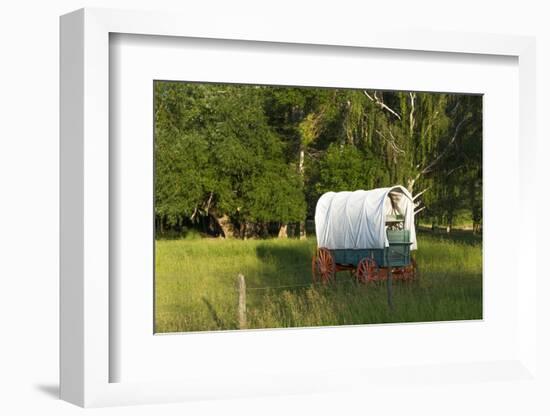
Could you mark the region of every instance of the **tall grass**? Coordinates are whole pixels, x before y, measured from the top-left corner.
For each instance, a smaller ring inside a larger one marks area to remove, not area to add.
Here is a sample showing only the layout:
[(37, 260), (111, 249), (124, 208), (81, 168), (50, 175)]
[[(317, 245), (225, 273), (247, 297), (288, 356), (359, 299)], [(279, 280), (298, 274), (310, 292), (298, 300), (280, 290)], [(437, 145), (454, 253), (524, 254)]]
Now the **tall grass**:
[[(338, 273), (336, 284), (326, 286), (311, 286), (311, 256), (315, 248), (315, 239), (300, 240), (221, 240), (217, 239), (161, 240), (156, 242), (155, 315), (155, 332), (176, 332), (237, 329), (237, 294), (235, 284), (237, 273), (245, 274), (247, 284), (248, 328), (292, 327), (380, 323), (478, 319), (482, 318), (482, 256), (480, 239), (420, 234), (419, 249), (415, 254), (421, 275), (416, 283), (394, 282), (394, 310), (388, 310), (385, 283), (363, 285), (355, 283), (348, 272)], [(305, 286), (291, 288), (278, 286), (301, 285)]]

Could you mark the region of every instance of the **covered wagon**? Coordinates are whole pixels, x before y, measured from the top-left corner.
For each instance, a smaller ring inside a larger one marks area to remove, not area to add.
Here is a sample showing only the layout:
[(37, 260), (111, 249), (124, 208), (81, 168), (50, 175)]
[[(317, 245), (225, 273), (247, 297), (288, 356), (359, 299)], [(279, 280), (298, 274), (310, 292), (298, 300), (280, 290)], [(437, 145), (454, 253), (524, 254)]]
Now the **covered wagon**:
[(407, 189), (401, 186), (349, 192), (329, 192), (322, 195), (316, 205), (315, 222), (317, 241), (317, 248), (312, 260), (312, 271), (314, 281), (328, 282), (334, 280), (336, 271), (349, 270), (359, 282), (383, 280), (391, 273), (397, 279), (413, 279), (416, 274), (416, 264), (411, 258), (411, 251), (417, 248), (414, 220), (414, 201)]

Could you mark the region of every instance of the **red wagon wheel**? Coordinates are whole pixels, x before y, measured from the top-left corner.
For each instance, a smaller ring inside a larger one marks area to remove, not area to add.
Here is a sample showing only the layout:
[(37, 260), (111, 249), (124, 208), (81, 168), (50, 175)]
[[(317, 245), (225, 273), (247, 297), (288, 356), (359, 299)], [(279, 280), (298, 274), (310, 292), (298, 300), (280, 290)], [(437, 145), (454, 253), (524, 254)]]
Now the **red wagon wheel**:
[(375, 260), (371, 258), (364, 258), (359, 261), (357, 266), (356, 273), (356, 277), (357, 281), (361, 283), (365, 283), (378, 280), (379, 276), (378, 275), (378, 267)]
[(313, 257), (312, 262), (312, 274), (314, 282), (321, 281), (319, 282), (324, 283), (333, 282), (335, 275), (335, 268), (336, 270), (334, 259), (332, 255), (328, 249), (324, 248), (318, 248), (316, 253)]

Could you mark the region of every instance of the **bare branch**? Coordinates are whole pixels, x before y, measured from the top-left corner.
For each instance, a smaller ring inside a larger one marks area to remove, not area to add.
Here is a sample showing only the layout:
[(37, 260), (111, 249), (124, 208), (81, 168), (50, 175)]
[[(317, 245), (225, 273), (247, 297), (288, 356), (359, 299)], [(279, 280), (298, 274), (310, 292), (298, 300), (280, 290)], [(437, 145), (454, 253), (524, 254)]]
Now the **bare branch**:
[(193, 220), (196, 215), (198, 210), (198, 206), (195, 206), (194, 212), (193, 213), (190, 218), (191, 221), (193, 221)]
[(213, 192), (210, 192), (209, 198), (204, 209), (207, 214), (210, 210), (210, 208), (213, 196)]
[(450, 113), (452, 114), (456, 112), (460, 104), (460, 101), (457, 101), (455, 106), (453, 108)]
[(422, 175), (430, 172), (433, 168), (448, 152), (451, 148), (454, 143), (463, 124), (467, 121), (469, 117), (465, 117), (464, 119), (460, 121), (457, 125), (453, 136), (445, 148), (440, 154), (436, 156), (434, 160), (427, 165), (417, 176), (418, 178)]
[(393, 134), (391, 130), (391, 129), (388, 128), (388, 132), (394, 144), (395, 143), (397, 142), (397, 140)]
[(381, 131), (377, 130), (376, 129), (376, 133), (387, 142), (388, 142), (395, 152), (402, 154), (404, 154), (406, 153), (403, 149), (399, 148), (395, 142), (396, 140), (392, 133), (388, 130), (392, 138), (391, 140), (384, 136), (384, 135)]
[(412, 138), (412, 136), (415, 125), (415, 120), (414, 116), (415, 110), (415, 102), (416, 94), (412, 92), (409, 92), (410, 99), (411, 103), (411, 108), (409, 116), (409, 122), (410, 134)]
[[(436, 156), (434, 160), (431, 162), (423, 169), (413, 178), (408, 181), (413, 185), (422, 175), (429, 173), (433, 168), (446, 154), (451, 148), (455, 141), (462, 126), (471, 116), (467, 116), (457, 124), (454, 134), (444, 150), (440, 154)], [(417, 169), (419, 166), (417, 164)]]
[(424, 135), (428, 135), (434, 125), (436, 120), (439, 115), (439, 111), (435, 111), (433, 115), (430, 119), (429, 123), (425, 131), (424, 130)]
[(456, 171), (463, 168), (464, 166), (465, 168), (465, 165), (461, 165), (452, 169), (448, 172), (447, 173), (446, 175), (449, 176)]
[(413, 197), (413, 201), (420, 197), (423, 194), (431, 188), (431, 186), (430, 186), (426, 188), (425, 189), (418, 193)]
[(373, 102), (375, 103), (383, 109), (389, 112), (400, 120), (401, 120), (401, 116), (396, 112), (379, 99), (376, 92), (373, 93), (374, 97), (370, 95), (369, 94), (366, 90), (363, 90), (364, 94)]
[(426, 206), (423, 206), (423, 207), (415, 211), (414, 210), (414, 215), (415, 215), (424, 210), (425, 208), (426, 210)]

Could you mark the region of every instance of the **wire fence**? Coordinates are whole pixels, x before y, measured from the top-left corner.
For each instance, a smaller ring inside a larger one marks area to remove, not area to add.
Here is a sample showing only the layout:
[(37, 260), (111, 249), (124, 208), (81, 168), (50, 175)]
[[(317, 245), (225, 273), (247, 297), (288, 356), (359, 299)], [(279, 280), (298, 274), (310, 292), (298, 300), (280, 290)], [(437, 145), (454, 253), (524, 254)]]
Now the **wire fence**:
[(292, 288), (315, 287), (327, 287), (332, 285), (345, 284), (356, 284), (356, 280), (343, 280), (339, 281), (333, 281), (327, 285), (319, 283), (314, 282), (301, 284), (283, 285), (275, 286), (255, 287), (247, 286), (247, 290), (259, 290), (282, 289)]
[[(271, 286), (254, 286), (246, 285), (246, 291), (257, 291), (280, 290), (288, 289), (307, 288), (328, 288), (342, 285), (363, 286), (366, 284), (359, 282), (353, 278), (348, 279), (332, 280), (328, 283), (316, 282), (303, 283), (293, 284), (287, 284)], [(384, 283), (386, 279), (381, 279), (377, 281), (369, 281), (368, 284)], [(235, 291), (239, 290), (236, 285), (231, 288)], [(394, 280), (397, 280), (394, 276)]]

